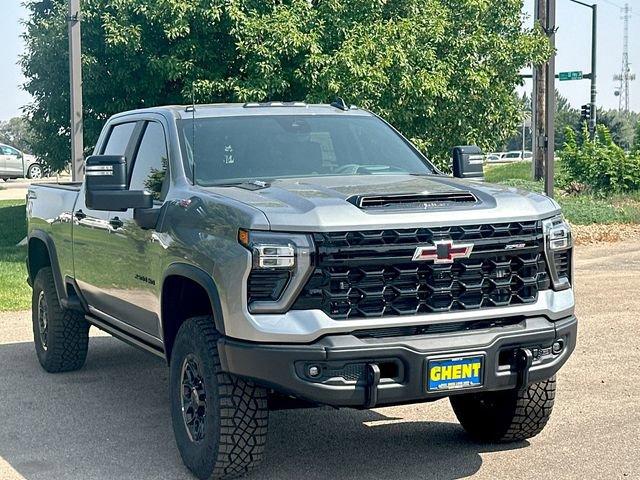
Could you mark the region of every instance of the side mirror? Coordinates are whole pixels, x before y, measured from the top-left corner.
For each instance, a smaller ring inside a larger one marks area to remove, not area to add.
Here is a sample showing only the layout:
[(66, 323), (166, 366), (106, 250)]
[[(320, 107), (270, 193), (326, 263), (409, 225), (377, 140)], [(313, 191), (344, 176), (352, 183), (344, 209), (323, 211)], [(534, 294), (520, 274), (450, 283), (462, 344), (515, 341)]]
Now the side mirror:
[(482, 150), (476, 146), (458, 146), (453, 148), (453, 176), (457, 178), (483, 180), (484, 178), (483, 161), (484, 159)]
[(87, 158), (85, 164), (85, 183), (86, 203), (87, 207), (94, 210), (113, 211), (125, 211), (130, 208), (151, 208), (153, 204), (152, 194), (141, 190), (127, 190), (127, 181), (126, 160), (124, 156), (104, 155), (95, 155)]

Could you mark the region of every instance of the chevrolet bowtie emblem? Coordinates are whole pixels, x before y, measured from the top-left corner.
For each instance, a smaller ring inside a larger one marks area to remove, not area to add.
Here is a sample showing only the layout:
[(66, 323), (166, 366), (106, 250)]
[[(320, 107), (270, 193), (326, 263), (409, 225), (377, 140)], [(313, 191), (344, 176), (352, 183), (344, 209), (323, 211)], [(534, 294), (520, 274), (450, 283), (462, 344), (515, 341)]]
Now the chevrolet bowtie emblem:
[(471, 254), (474, 245), (470, 243), (455, 243), (451, 240), (438, 240), (433, 243), (433, 245), (417, 247), (413, 257), (413, 261), (432, 261), (437, 264), (448, 263), (452, 263), (455, 259), (462, 258), (468, 258)]

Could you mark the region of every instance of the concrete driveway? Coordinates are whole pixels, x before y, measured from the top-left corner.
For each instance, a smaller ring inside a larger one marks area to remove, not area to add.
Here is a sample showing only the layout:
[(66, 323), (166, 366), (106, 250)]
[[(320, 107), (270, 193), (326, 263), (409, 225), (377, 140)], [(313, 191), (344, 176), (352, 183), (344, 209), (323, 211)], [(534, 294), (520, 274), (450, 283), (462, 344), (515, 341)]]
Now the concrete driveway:
[[(580, 331), (577, 351), (560, 374), (555, 412), (545, 432), (530, 441), (511, 445), (481, 445), (469, 441), (455, 419), (447, 402), (378, 409), (372, 412), (323, 409), (278, 412), (272, 413), (267, 458), (262, 468), (249, 478), (312, 479), (453, 479), (470, 477), (487, 479), (580, 478), (640, 478), (640, 315), (640, 243), (580, 247), (577, 253), (577, 288)], [(175, 448), (169, 417), (167, 371), (162, 362), (104, 335), (92, 337), (87, 365), (80, 373), (48, 375), (40, 369), (33, 351), (28, 312), (0, 315), (0, 480), (26, 479), (31, 480), (191, 479)]]

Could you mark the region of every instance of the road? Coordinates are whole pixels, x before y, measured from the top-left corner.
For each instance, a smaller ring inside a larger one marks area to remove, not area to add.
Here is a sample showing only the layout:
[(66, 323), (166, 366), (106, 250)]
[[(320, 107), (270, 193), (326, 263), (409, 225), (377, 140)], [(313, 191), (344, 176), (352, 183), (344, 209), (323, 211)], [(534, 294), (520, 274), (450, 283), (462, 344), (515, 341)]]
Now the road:
[[(618, 244), (579, 247), (577, 254), (577, 291), (580, 332), (577, 350), (560, 374), (555, 412), (545, 432), (530, 441), (511, 445), (482, 445), (468, 441), (455, 419), (447, 402), (377, 409), (371, 412), (323, 409), (275, 412), (271, 416), (267, 458), (262, 468), (249, 478), (306, 479), (454, 479), (471, 477), (480, 479), (587, 478), (640, 478), (640, 342), (639, 327), (640, 243)], [(48, 376), (39, 368), (32, 346), (28, 312), (0, 315), (0, 480), (34, 480), (191, 479), (175, 448), (169, 419), (167, 370), (159, 360), (104, 335), (92, 337), (87, 365), (81, 372)]]

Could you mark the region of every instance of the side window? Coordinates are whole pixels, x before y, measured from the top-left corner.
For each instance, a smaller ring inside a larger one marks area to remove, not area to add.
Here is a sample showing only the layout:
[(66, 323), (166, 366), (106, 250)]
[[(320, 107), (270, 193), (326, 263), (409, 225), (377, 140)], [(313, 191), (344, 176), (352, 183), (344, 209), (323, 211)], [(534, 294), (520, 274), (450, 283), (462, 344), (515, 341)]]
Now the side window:
[(2, 154), (5, 155), (11, 155), (11, 151), (9, 147), (5, 146), (1, 146), (0, 149)]
[(168, 157), (164, 132), (161, 124), (154, 122), (149, 122), (146, 126), (133, 166), (133, 171), (131, 176), (130, 185), (130, 190), (145, 190), (152, 193), (156, 200), (163, 200), (166, 195), (166, 190), (168, 186), (167, 178), (168, 162)]
[(116, 124), (111, 130), (107, 142), (102, 151), (102, 155), (124, 155), (128, 144), (136, 124), (135, 122), (128, 122), (130, 123)]

